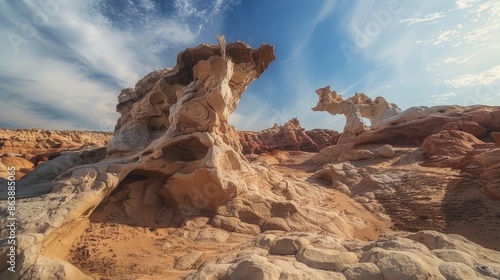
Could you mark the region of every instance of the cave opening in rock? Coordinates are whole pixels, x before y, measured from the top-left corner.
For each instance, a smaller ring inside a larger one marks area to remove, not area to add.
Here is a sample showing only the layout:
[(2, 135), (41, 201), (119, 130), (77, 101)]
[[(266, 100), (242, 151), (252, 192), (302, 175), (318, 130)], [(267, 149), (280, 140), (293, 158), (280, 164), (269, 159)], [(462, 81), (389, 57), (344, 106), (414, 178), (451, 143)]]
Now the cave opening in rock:
[(115, 190), (100, 203), (89, 218), (91, 223), (109, 223), (124, 224), (132, 226), (147, 227), (153, 228), (177, 226), (170, 221), (174, 215), (174, 210), (167, 207), (164, 203), (164, 198), (158, 194), (168, 177), (161, 173), (147, 170), (134, 170), (127, 175), (120, 183)]

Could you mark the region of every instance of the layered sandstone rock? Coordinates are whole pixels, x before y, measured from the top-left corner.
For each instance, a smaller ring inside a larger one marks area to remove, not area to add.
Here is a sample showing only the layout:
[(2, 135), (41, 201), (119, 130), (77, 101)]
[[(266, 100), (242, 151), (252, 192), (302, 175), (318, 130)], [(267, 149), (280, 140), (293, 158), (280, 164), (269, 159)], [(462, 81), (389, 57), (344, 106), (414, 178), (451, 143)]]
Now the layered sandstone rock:
[(491, 196), (494, 200), (500, 201), (500, 149), (497, 148), (481, 154), (476, 157), (477, 161), (483, 166), (484, 170), (480, 177), (485, 181), (485, 185), (484, 189), (487, 194)]
[[(239, 142), (227, 138), (234, 129), (227, 122), (228, 117), (235, 109), (245, 88), (262, 73), (274, 59), (273, 47), (265, 44), (256, 50), (241, 42), (226, 45), (222, 40), (219, 46), (202, 45), (187, 49), (178, 55), (176, 66), (172, 69), (153, 72), (137, 83), (135, 88), (122, 91), (117, 109), (121, 114), (113, 138), (107, 145), (108, 157), (96, 165), (80, 165), (63, 172), (52, 184), (53, 188), (51, 193), (19, 205), (17, 212), (19, 216), (19, 251), (24, 257), (19, 259), (16, 277), (26, 277), (43, 278), (58, 271), (67, 278), (72, 272), (64, 262), (57, 261), (56, 257), (64, 257), (68, 248), (63, 244), (54, 247), (49, 244), (58, 236), (64, 235), (68, 227), (74, 227), (72, 234), (78, 235), (88, 217), (101, 201), (119, 185), (126, 186), (132, 184), (155, 188), (151, 181), (157, 182), (155, 196), (168, 205), (182, 208), (185, 215), (202, 211), (220, 211), (220, 207), (229, 200), (248, 191), (254, 172), (240, 151)], [(46, 254), (55, 259), (37, 262)], [(2, 221), (2, 234), (6, 227), (7, 221), (4, 217)], [(38, 253), (41, 247), (48, 248), (44, 253)], [(42, 238), (29, 238), (34, 234), (39, 234)], [(69, 235), (65, 242), (73, 242)], [(28, 191), (30, 196), (38, 193)]]
[(38, 129), (19, 129), (15, 130), (5, 129), (0, 129), (0, 161), (3, 165), (0, 165), (0, 177), (5, 179), (9, 176), (4, 170), (3, 166), (16, 168), (16, 178), (20, 179), (28, 173), (32, 171), (34, 167), (41, 163), (60, 156), (62, 151), (85, 149), (89, 147), (103, 147), (112, 137), (112, 133), (103, 132), (81, 131), (70, 130), (60, 131), (54, 131)]
[[(346, 116), (346, 124), (344, 128), (344, 134), (349, 134), (349, 136), (356, 136), (364, 131), (368, 129), (363, 120), (363, 117), (368, 118), (371, 123), (371, 127), (376, 127), (383, 121), (400, 113), (402, 111), (395, 104), (387, 102), (383, 97), (378, 97), (374, 100), (362, 93), (356, 93), (354, 96), (344, 100), (342, 96), (333, 91), (331, 91), (329, 86), (315, 90), (319, 97), (318, 104), (311, 110), (316, 111), (326, 111), (333, 115), (342, 114)], [(339, 141), (342, 143), (346, 141)]]
[(474, 150), (473, 146), (477, 144), (483, 144), (484, 142), (478, 139), (472, 135), (468, 133), (457, 130), (443, 130), (443, 131), (433, 134), (429, 136), (423, 141), (422, 146), (423, 150), (427, 153), (431, 155), (446, 156), (464, 156), (469, 152)]
[(238, 131), (244, 154), (260, 154), (264, 152), (270, 152), (274, 150), (304, 151), (311, 152), (315, 152), (324, 147), (335, 144), (339, 134), (337, 131), (324, 129), (316, 129), (308, 131), (302, 128), (298, 120), (295, 118), (282, 125), (283, 126), (276, 125), (271, 128), (265, 129), (259, 132), (243, 131)]
[(14, 130), (6, 129), (0, 129), (0, 154), (11, 153), (9, 154), (26, 155), (35, 155), (79, 148), (83, 146), (91, 145), (104, 146), (111, 138), (113, 134), (106, 132), (78, 131), (74, 130), (66, 130), (60, 131), (36, 129), (18, 129)]

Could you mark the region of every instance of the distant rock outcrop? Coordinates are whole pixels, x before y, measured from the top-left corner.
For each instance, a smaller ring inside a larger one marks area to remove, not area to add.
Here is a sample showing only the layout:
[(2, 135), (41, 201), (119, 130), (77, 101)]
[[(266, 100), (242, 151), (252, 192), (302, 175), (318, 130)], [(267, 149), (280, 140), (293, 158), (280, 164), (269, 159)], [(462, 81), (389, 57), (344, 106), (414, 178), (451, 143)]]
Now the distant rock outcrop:
[(326, 111), (333, 115), (342, 114), (346, 116), (346, 124), (344, 128), (343, 134), (339, 140), (339, 143), (344, 143), (357, 136), (368, 129), (363, 120), (363, 117), (368, 118), (371, 123), (371, 127), (377, 127), (382, 121), (400, 113), (402, 111), (395, 104), (389, 103), (382, 97), (378, 97), (374, 100), (362, 93), (356, 93), (354, 96), (344, 100), (342, 96), (333, 91), (331, 91), (329, 86), (315, 90), (319, 97), (318, 104), (311, 110), (316, 111)]
[(62, 151), (85, 149), (92, 147), (103, 147), (112, 137), (112, 133), (108, 132), (66, 130), (60, 131), (36, 129), (18, 129), (14, 130), (6, 129), (0, 129), (0, 178), (7, 178), (9, 174), (5, 172), (7, 167), (15, 167), (16, 171), (16, 178), (19, 179), (29, 172), (40, 163), (50, 160), (61, 155)]
[(244, 154), (260, 154), (264, 152), (270, 152), (274, 150), (301, 151), (315, 152), (324, 147), (335, 144), (339, 134), (337, 131), (325, 129), (316, 129), (308, 131), (302, 128), (298, 120), (295, 118), (280, 126), (275, 124), (272, 128), (265, 129), (258, 132), (246, 131), (238, 131)]
[(0, 129), (0, 154), (10, 153), (20, 155), (34, 155), (55, 152), (63, 150), (74, 149), (89, 145), (104, 146), (112, 137), (112, 133), (108, 132), (65, 130), (58, 131), (54, 130), (30, 129), (18, 129), (14, 130), (8, 129)]
[[(476, 105), (472, 106), (454, 106), (450, 105), (429, 107), (412, 107), (402, 112), (395, 104), (389, 103), (382, 97), (378, 97), (373, 101), (365, 95), (356, 93), (353, 97), (344, 100), (342, 96), (326, 87), (317, 90), (319, 101), (313, 111), (326, 111), (334, 115), (339, 114), (344, 114), (347, 120), (344, 129), (337, 142), (338, 148), (327, 147), (321, 150), (315, 161), (336, 162), (340, 155), (361, 144), (372, 143), (393, 143), (403, 141), (408, 141), (421, 144), (426, 138), (443, 130), (442, 134), (457, 134), (449, 131), (462, 131), (477, 137), (482, 137), (492, 132), (500, 131), (500, 107)], [(369, 118), (372, 124), (369, 128), (364, 124), (363, 117)], [(429, 149), (431, 140), (438, 136), (434, 136), (427, 141), (427, 148)]]

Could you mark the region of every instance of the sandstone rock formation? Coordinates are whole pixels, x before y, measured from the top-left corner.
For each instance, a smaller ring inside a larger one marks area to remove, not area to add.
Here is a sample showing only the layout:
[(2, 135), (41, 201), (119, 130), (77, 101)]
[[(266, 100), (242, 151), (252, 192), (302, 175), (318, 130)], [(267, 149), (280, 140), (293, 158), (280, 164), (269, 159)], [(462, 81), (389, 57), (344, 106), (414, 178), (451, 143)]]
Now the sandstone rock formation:
[(500, 132), (492, 132), (491, 135), (495, 140), (495, 145), (499, 147), (500, 147)]
[(500, 201), (500, 149), (496, 148), (481, 154), (477, 156), (477, 161), (484, 167), (484, 171), (481, 175), (481, 179), (485, 180), (485, 186), (484, 190), (493, 198), (498, 201)]
[(395, 104), (389, 103), (382, 97), (378, 97), (374, 100), (371, 99), (363, 93), (356, 93), (354, 96), (344, 100), (342, 96), (333, 91), (331, 91), (329, 86), (315, 90), (319, 97), (318, 104), (311, 110), (316, 111), (326, 111), (333, 115), (342, 114), (346, 116), (346, 124), (344, 128), (344, 133), (356, 136), (367, 129), (366, 125), (363, 120), (363, 117), (370, 119), (371, 127), (376, 127), (383, 121), (400, 113), (401, 111)]
[[(89, 217), (101, 202), (109, 206), (109, 217), (133, 216), (152, 208), (158, 214), (166, 206), (179, 209), (179, 213), (167, 221), (173, 221), (196, 215), (219, 215), (220, 224), (213, 222), (217, 226), (234, 225), (233, 230), (243, 233), (257, 233), (267, 230), (322, 230), (336, 232), (342, 236), (353, 236), (356, 229), (367, 224), (355, 225), (347, 221), (355, 217), (341, 215), (319, 205), (320, 195), (305, 199), (290, 187), (291, 183), (276, 171), (260, 165), (251, 166), (241, 153), (240, 141), (228, 138), (236, 134), (226, 119), (234, 110), (245, 88), (264, 71), (274, 59), (273, 46), (265, 45), (256, 50), (241, 42), (217, 46), (202, 45), (179, 53), (177, 64), (173, 69), (153, 72), (137, 83), (135, 88), (122, 91), (117, 109), (121, 114), (113, 138), (107, 145), (107, 157), (98, 163), (73, 166), (69, 164), (60, 169), (60, 174), (45, 173), (42, 167), (32, 173), (40, 181), (18, 186), (24, 198), (31, 197), (18, 205), (19, 224), (19, 268), (15, 277), (43, 277), (57, 273), (67, 278), (79, 272), (63, 261), (73, 240), (85, 229)], [(298, 209), (299, 204), (312, 204), (306, 211)], [(306, 189), (307, 184), (296, 182), (298, 188)], [(41, 180), (56, 175), (54, 182)], [(6, 225), (8, 220), (2, 219), (2, 225)], [(68, 228), (73, 228), (71, 234), (67, 234)], [(30, 238), (36, 233), (40, 238)], [(35, 187), (39, 183), (44, 185), (39, 188)], [(168, 218), (160, 215), (159, 220)]]
[(243, 131), (238, 132), (242, 147), (243, 154), (260, 154), (264, 152), (270, 152), (274, 150), (304, 151), (311, 152), (317, 152), (321, 148), (335, 144), (339, 134), (337, 131), (324, 129), (317, 129), (306, 131), (301, 126), (298, 120), (295, 118), (286, 123), (282, 126), (276, 125), (271, 128), (265, 129), (259, 132)]
[(423, 141), (422, 145), (422, 149), (427, 153), (431, 155), (448, 156), (464, 156), (469, 152), (474, 150), (473, 146), (476, 144), (483, 144), (483, 142), (472, 135), (468, 133), (457, 130), (443, 130), (443, 131), (433, 134), (429, 136)]
[[(319, 100), (313, 111), (326, 111), (334, 115), (343, 113), (346, 117), (346, 125), (337, 142), (339, 147), (334, 148), (328, 147), (321, 150), (314, 162), (337, 162), (342, 153), (347, 153), (355, 146), (366, 143), (389, 143), (400, 142), (421, 143), (429, 136), (442, 130), (461, 131), (477, 137), (483, 137), (488, 133), (500, 131), (500, 107), (476, 105), (472, 106), (456, 106), (412, 107), (402, 112), (395, 104), (389, 103), (382, 97), (378, 97), (373, 101), (365, 95), (357, 93), (352, 97), (344, 100), (342, 96), (333, 91), (328, 87), (317, 89)], [(363, 117), (370, 119), (372, 124), (369, 129), (363, 121)], [(426, 142), (429, 143), (438, 136), (434, 136)], [(441, 132), (444, 134), (453, 132)]]
[[(25, 257), (19, 260), (20, 267), (16, 275), (26, 277), (42, 277), (60, 270), (68, 276), (72, 271), (62, 262), (52, 259), (51, 269), (39, 270), (49, 262), (34, 262), (42, 255), (27, 252), (41, 252), (38, 248), (49, 247), (45, 255), (64, 257), (67, 248), (60, 246), (56, 248), (48, 245), (55, 237), (63, 234), (70, 225), (78, 229), (99, 203), (119, 185), (137, 184), (154, 187), (147, 179), (160, 183), (157, 193), (165, 204), (179, 207), (188, 213), (204, 211), (219, 211), (223, 204), (248, 190), (247, 184), (254, 172), (239, 151), (241, 147), (226, 137), (235, 129), (227, 124), (227, 118), (235, 109), (243, 92), (249, 84), (259, 76), (274, 59), (273, 46), (265, 45), (256, 50), (241, 42), (217, 46), (202, 45), (185, 50), (178, 55), (177, 64), (173, 69), (153, 72), (137, 83), (135, 88), (122, 91), (117, 109), (121, 114), (113, 138), (107, 145), (108, 156), (106, 160), (96, 165), (81, 165), (64, 172), (53, 184), (53, 191), (46, 196), (19, 205), (20, 226), (18, 251)], [(49, 217), (31, 217), (28, 221), (26, 215), (34, 210), (38, 213), (49, 213)], [(28, 234), (42, 234), (42, 239), (30, 239)], [(2, 225), (6, 225), (8, 220), (2, 219)], [(58, 199), (50, 200), (50, 196)]]

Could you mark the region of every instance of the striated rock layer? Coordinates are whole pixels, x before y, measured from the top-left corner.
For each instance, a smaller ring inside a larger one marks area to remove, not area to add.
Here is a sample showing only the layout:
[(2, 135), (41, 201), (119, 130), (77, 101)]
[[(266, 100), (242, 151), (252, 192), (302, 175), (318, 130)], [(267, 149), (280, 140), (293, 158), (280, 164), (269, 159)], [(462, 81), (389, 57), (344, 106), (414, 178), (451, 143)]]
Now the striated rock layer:
[(64, 150), (79, 148), (83, 146), (90, 145), (104, 146), (112, 137), (112, 133), (104, 132), (65, 130), (61, 131), (36, 129), (18, 129), (14, 130), (8, 129), (0, 129), (0, 154), (5, 154), (5, 153), (21, 155), (35, 155), (49, 153)]
[(61, 151), (76, 150), (84, 148), (86, 150), (89, 146), (96, 147), (103, 147), (112, 137), (112, 133), (103, 132), (83, 131), (68, 130), (62, 131), (54, 131), (38, 129), (18, 129), (14, 130), (6, 129), (0, 129), (0, 178), (7, 178), (8, 174), (7, 167), (15, 167), (16, 171), (16, 179), (20, 179), (28, 173), (32, 171), (34, 167), (41, 163), (52, 159), (61, 155)]

